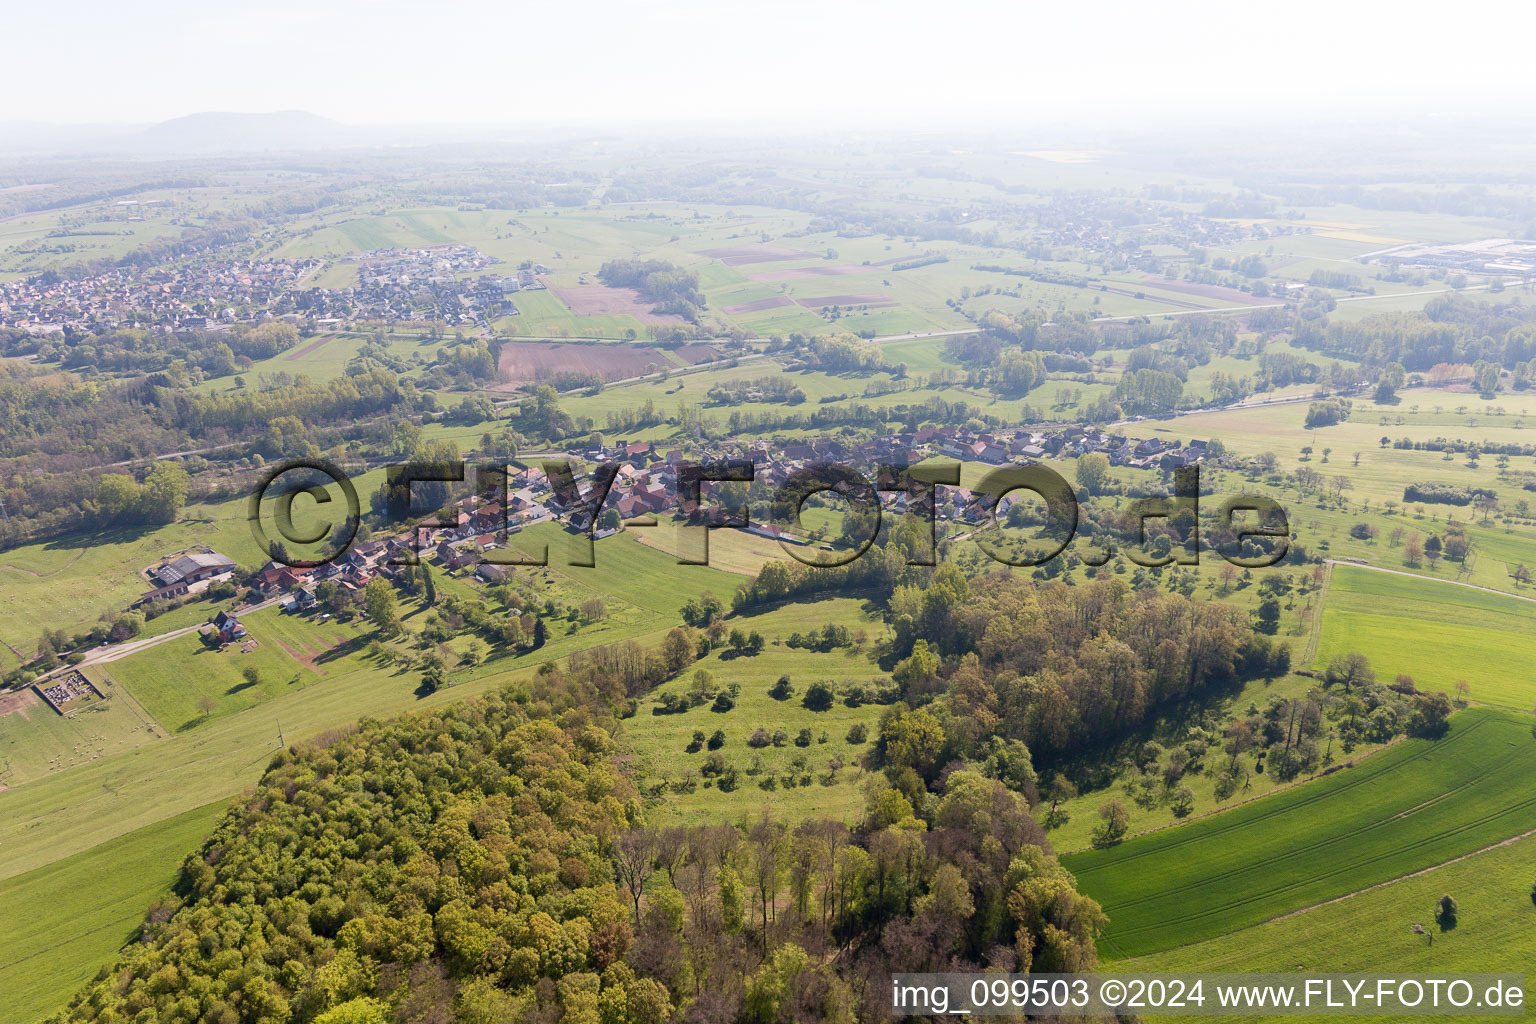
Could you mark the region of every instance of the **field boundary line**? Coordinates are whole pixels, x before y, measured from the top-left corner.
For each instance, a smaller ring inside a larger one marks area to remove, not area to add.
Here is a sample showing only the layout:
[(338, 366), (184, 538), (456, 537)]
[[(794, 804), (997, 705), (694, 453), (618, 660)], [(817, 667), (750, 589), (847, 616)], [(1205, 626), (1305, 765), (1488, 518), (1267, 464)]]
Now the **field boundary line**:
[(1317, 593), (1316, 605), (1313, 615), (1312, 627), (1303, 661), (1304, 665), (1310, 669), (1314, 667), (1320, 645), (1323, 621), (1323, 613), (1326, 601), (1331, 586), (1334, 564), (1331, 559), (1324, 563), (1326, 567), (1323, 582)]
[(1425, 875), (1445, 867), (1471, 858), (1487, 852), (1509, 846), (1536, 835), (1536, 828), (1505, 839), (1501, 841), (1430, 866), (1306, 907), (1294, 910), (1270, 919), (1262, 924), (1268, 924), (1294, 917), (1322, 907), (1341, 902), (1358, 895), (1387, 887), (1403, 881)]

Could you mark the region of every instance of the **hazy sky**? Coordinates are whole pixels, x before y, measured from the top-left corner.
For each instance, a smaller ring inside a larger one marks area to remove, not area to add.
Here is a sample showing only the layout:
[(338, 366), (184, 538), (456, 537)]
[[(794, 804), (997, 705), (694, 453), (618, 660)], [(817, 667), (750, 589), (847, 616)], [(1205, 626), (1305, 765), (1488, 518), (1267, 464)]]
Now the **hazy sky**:
[(635, 121), (876, 114), (882, 122), (1003, 114), (1025, 119), (1107, 111), (1130, 117), (1196, 120), (1241, 113), (1404, 107), (1404, 113), (1482, 105), (1532, 111), (1536, 90), (1526, 51), (1536, 12), (1531, 3), (1453, 5), (1341, 0), (1276, 3), (1031, 2), (774, 0), (527, 2), (523, 0), (270, 0), (256, 5), (245, 0), (9, 0), (2, 16), (9, 42), (0, 65), (0, 120), (151, 122), (202, 110), (260, 111), (297, 109), (358, 123)]

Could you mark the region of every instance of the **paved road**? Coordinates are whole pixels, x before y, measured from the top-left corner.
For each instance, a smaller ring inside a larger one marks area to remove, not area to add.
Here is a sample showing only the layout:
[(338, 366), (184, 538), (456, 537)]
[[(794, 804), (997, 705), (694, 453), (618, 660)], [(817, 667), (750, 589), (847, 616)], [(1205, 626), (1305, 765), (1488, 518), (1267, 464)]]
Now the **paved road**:
[[(118, 644), (91, 649), (79, 666), (66, 666), (70, 668), (109, 663), (154, 647), (171, 640), (198, 632), (208, 624), (200, 623), (147, 637), (142, 637)], [(236, 614), (243, 615), (272, 607), (284, 600), (285, 596), (278, 596), (254, 605), (246, 606), (236, 609)]]
[(200, 455), (221, 450), (239, 447), (248, 442), (234, 442), (215, 446), (150, 455), (108, 464), (102, 468), (109, 468), (133, 465), (146, 460), (160, 460), (195, 455)]

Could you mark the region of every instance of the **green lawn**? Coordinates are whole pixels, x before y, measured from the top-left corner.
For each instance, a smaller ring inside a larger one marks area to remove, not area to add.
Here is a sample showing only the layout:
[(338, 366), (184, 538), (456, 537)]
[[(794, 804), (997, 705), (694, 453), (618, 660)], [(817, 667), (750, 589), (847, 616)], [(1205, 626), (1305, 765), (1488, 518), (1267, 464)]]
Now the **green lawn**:
[[(1536, 956), (1536, 908), (1529, 894), (1536, 877), (1536, 838), (1526, 838), (1439, 868), (1294, 915), (1196, 943), (1115, 963), (1116, 970), (1132, 973), (1187, 972), (1247, 972), (1386, 973), (1402, 976), (1443, 976), (1454, 973), (1490, 972), (1527, 973)], [(1458, 925), (1445, 932), (1432, 925), (1436, 901), (1448, 893), (1458, 902)], [(1436, 932), (1433, 943), (1411, 931), (1416, 922)], [(1241, 1021), (1268, 1019), (1246, 1014)], [(1533, 990), (1527, 984), (1527, 1004)]]
[(1489, 709), (1474, 709), (1454, 717), (1449, 735), (1440, 741), (1406, 740), (1348, 770), (1217, 815), (1101, 850), (1069, 855), (1063, 862), (1077, 876), (1081, 890), (1099, 900), (1111, 920), (1099, 949), (1108, 960), (1135, 956), (1223, 934), (1429, 866), (1536, 828), (1536, 795), (1528, 785), (1536, 763), (1536, 743), (1529, 718)]
[(168, 894), (182, 858), (210, 831), (224, 810), (224, 802), (218, 801), (176, 815), (36, 870), (0, 882), (0, 951), (0, 1018), (10, 1024), (27, 1024), (57, 1010), (123, 946), (137, 937), (137, 928), (150, 904)]
[(1536, 603), (1448, 583), (1336, 565), (1323, 615), (1317, 667), (1323, 667), (1336, 654), (1357, 650), (1368, 657), (1379, 679), (1388, 682), (1400, 674), (1411, 675), (1420, 689), (1442, 690), (1455, 697), (1455, 681), (1465, 679), (1470, 685), (1470, 700), (1526, 711), (1536, 702), (1536, 681), (1529, 668), (1536, 659)]
[[(177, 732), (196, 727), (212, 717), (241, 711), (292, 689), (301, 689), (318, 681), (329, 672), (321, 659), (364, 633), (358, 627), (316, 617), (290, 616), (273, 607), (241, 619), (258, 646), (247, 653), (238, 643), (216, 650), (195, 633), (163, 643), (145, 652), (107, 665), (106, 669), (165, 729)], [(243, 675), (248, 668), (256, 668), (260, 679), (253, 685)], [(209, 713), (200, 704), (207, 698), (216, 705)]]

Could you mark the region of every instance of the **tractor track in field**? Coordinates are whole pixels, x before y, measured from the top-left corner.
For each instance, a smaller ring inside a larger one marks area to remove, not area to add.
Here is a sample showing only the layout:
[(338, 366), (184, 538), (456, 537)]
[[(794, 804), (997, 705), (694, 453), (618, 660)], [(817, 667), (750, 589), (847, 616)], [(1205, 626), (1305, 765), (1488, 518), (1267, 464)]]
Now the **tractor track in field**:
[(1527, 831), (1474, 851), (1459, 855), (1437, 864), (1368, 886), (1364, 888), (1305, 907), (1290, 911), (1264, 922), (1266, 924), (1291, 918), (1325, 906), (1345, 901), (1358, 895), (1387, 887), (1406, 880), (1422, 876), (1493, 850), (1506, 847), (1535, 835), (1536, 828)]

